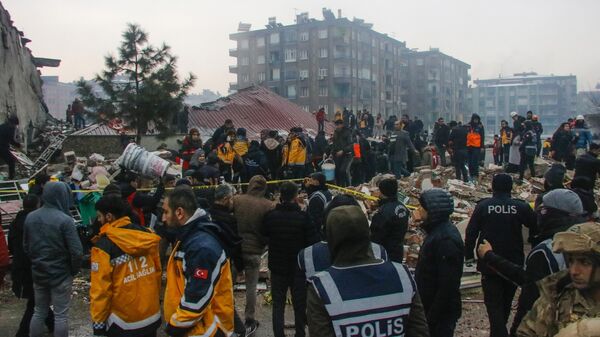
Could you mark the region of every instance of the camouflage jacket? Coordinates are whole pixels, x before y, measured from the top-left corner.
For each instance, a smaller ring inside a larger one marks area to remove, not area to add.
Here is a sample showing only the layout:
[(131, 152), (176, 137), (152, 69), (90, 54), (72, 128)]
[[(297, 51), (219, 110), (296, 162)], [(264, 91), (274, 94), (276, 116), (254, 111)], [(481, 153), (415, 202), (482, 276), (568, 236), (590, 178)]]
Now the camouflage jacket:
[(586, 297), (578, 290), (572, 287), (567, 269), (546, 277), (537, 283), (540, 292), (540, 296), (532, 308), (525, 317), (518, 328), (517, 337), (541, 336), (555, 336), (562, 329), (571, 323), (590, 318), (600, 317), (600, 303), (595, 303), (595, 301)]

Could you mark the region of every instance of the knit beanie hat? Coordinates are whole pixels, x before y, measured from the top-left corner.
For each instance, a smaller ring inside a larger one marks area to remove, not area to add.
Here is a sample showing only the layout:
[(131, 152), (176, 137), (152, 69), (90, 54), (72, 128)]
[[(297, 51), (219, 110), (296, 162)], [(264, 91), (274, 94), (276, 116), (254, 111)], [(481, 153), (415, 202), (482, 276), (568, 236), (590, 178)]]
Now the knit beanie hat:
[(579, 196), (574, 192), (570, 190), (566, 189), (556, 189), (551, 191), (544, 195), (542, 205), (548, 207), (556, 209), (572, 214), (580, 215), (584, 213), (583, 205)]

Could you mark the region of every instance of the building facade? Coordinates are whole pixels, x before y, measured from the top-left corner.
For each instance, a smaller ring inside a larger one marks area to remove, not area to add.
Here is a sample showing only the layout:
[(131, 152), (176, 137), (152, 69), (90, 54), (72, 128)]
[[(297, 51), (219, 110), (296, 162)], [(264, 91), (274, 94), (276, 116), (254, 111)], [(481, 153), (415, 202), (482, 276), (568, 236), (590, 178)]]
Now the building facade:
[(544, 129), (544, 135), (552, 134), (562, 122), (566, 121), (570, 117), (574, 117), (577, 112), (577, 80), (575, 75), (559, 76), (551, 75), (547, 76), (539, 75), (533, 72), (528, 73), (519, 73), (509, 77), (502, 77), (494, 79), (478, 79), (474, 81), (475, 86), (471, 89), (472, 105), (472, 111), (479, 114), (489, 134), (497, 133), (502, 120), (510, 120), (510, 112), (515, 111), (524, 116), (528, 110), (539, 116)]
[(428, 51), (412, 51), (408, 53), (408, 78), (404, 80), (404, 89), (409, 94), (405, 100), (408, 106), (408, 115), (413, 116), (420, 116), (425, 125), (432, 125), (440, 117), (448, 121), (465, 121), (469, 112), (467, 98), (470, 65), (443, 53), (436, 48), (432, 48)]
[(66, 111), (68, 107), (78, 95), (77, 94), (77, 87), (75, 83), (66, 83), (60, 82), (58, 76), (42, 76), (42, 80), (43, 82), (42, 87), (44, 95), (44, 100), (48, 108), (50, 114), (57, 119), (66, 120)]

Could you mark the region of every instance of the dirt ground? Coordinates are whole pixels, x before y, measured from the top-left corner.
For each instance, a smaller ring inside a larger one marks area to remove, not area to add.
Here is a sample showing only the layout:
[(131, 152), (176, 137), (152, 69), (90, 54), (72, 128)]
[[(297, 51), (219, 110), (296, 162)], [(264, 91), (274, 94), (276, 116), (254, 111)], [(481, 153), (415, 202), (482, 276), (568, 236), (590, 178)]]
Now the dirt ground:
[[(473, 289), (463, 293), (463, 314), (457, 325), (455, 336), (461, 337), (489, 336), (487, 316), (480, 289)], [(70, 313), (70, 336), (79, 337), (92, 336), (91, 321), (89, 315), (89, 307), (88, 286), (84, 275), (76, 280), (73, 289), (73, 298)], [(10, 281), (8, 276), (4, 288), (0, 290), (0, 337), (10, 337), (14, 336), (18, 327), (26, 302), (15, 298), (10, 290)], [(259, 295), (257, 310), (257, 318), (261, 324), (256, 336), (261, 337), (268, 337), (273, 336), (271, 325), (271, 307), (264, 302), (262, 295)], [(237, 311), (243, 315), (245, 297), (243, 291), (235, 291)], [(286, 326), (293, 326), (293, 312), (290, 304), (286, 308)], [(286, 330), (287, 336), (293, 336), (295, 330), (291, 329)], [(159, 337), (166, 336), (162, 330), (158, 332)]]

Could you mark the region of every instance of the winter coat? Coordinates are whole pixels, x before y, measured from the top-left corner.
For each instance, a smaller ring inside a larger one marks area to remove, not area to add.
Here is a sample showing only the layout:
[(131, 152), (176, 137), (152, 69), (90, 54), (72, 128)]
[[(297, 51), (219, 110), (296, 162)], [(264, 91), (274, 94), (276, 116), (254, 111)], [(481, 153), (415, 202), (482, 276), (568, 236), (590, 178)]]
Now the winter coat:
[(261, 234), (267, 238), (269, 250), (268, 266), (272, 273), (283, 275), (294, 275), (296, 268), (297, 255), (300, 250), (313, 244), (319, 241), (317, 233), (313, 225), (311, 224), (307, 213), (301, 210), (299, 205), (295, 203), (281, 203), (265, 215), (261, 227)]
[(12, 289), (15, 295), (19, 298), (31, 298), (33, 295), (33, 284), (31, 266), (31, 262), (29, 258), (25, 253), (23, 246), (23, 237), (25, 220), (30, 211), (22, 210), (17, 213), (17, 214), (10, 226), (10, 229), (8, 237), (8, 246), (12, 259), (11, 271)]
[(449, 215), (453, 206), (452, 198), (436, 191), (421, 197), (426, 199), (428, 207), (428, 219), (424, 224), (424, 228), (427, 233), (425, 240), (422, 244), (415, 272), (415, 279), (430, 327), (441, 319), (458, 319), (462, 312), (460, 288), (464, 259), (464, 245), (460, 234), (456, 227), (449, 221)]
[(575, 177), (582, 176), (588, 177), (592, 181), (592, 186), (595, 186), (596, 179), (600, 173), (600, 159), (597, 158), (597, 156), (589, 152), (588, 152), (576, 158), (575, 167)]
[(317, 135), (315, 139), (315, 145), (314, 149), (313, 158), (321, 158), (326, 154), (329, 152), (329, 145), (326, 138), (324, 134), (322, 135)]
[(238, 195), (234, 196), (234, 215), (237, 221), (239, 234), (243, 238), (242, 247), (242, 254), (263, 254), (266, 243), (266, 239), (260, 234), (260, 230), (265, 214), (273, 208), (273, 203), (264, 197), (266, 192), (267, 186), (265, 178), (261, 176), (253, 176), (250, 180), (247, 192), (242, 195)]
[[(537, 234), (536, 229), (536, 216), (534, 212), (526, 202), (516, 199), (512, 199), (509, 193), (495, 193), (492, 198), (482, 199), (477, 205), (470, 220), (466, 230), (465, 249), (465, 257), (468, 259), (474, 259), (474, 249), (485, 240), (490, 242), (495, 252), (512, 262), (519, 265), (523, 265), (524, 259), (522, 228), (523, 225), (529, 228), (529, 235), (531, 240)], [(483, 274), (496, 274), (479, 261), (478, 262), (478, 269)]]
[(19, 145), (16, 140), (16, 127), (9, 123), (6, 122), (0, 125), (0, 149), (5, 151), (9, 149), (9, 145), (13, 145), (15, 146)]
[(443, 124), (436, 124), (434, 128), (434, 132), (433, 136), (434, 144), (439, 147), (447, 146), (449, 141), (450, 129), (449, 125)]
[(306, 163), (307, 155), (307, 151), (306, 144), (299, 137), (293, 139), (284, 145), (283, 149), (282, 160), (282, 166), (304, 166)]
[(307, 211), (311, 223), (315, 229), (318, 235), (319, 234), (323, 233), (325, 220), (324, 218), (324, 211), (327, 204), (332, 199), (332, 195), (330, 191), (325, 187), (316, 190), (310, 194), (308, 204)]
[(121, 185), (121, 191), (123, 199), (125, 199), (131, 207), (135, 219), (131, 219), (133, 223), (137, 223), (143, 226), (150, 226), (153, 213), (157, 208), (165, 192), (164, 184), (160, 183), (154, 193), (150, 194), (146, 192), (139, 192), (129, 184), (125, 184)]
[(192, 140), (191, 136), (185, 136), (180, 151), (181, 156), (185, 162), (189, 162), (190, 161), (192, 156), (197, 149), (202, 148), (202, 142), (200, 139), (196, 140)]
[(397, 162), (401, 162), (406, 163), (408, 160), (408, 151), (415, 152), (416, 148), (411, 140), (408, 132), (404, 130), (398, 130), (393, 133), (391, 137), (390, 156), (391, 160)]
[(25, 252), (31, 260), (33, 281), (42, 286), (53, 287), (59, 285), (66, 279), (77, 274), (81, 266), (81, 261), (83, 253), (82, 245), (76, 230), (75, 223), (69, 212), (71, 204), (71, 191), (65, 183), (59, 182), (50, 182), (45, 185), (42, 198), (43, 206), (29, 214), (25, 220), (23, 246)]
[(331, 149), (334, 154), (340, 151), (342, 151), (346, 154), (352, 153), (352, 147), (353, 143), (352, 138), (352, 132), (348, 127), (344, 127), (341, 129), (336, 129), (333, 136)]
[(371, 241), (382, 245), (386, 250), (391, 261), (402, 263), (404, 255), (404, 239), (408, 228), (409, 212), (403, 203), (395, 198), (391, 199), (385, 198), (379, 200), (379, 208), (373, 216), (370, 229), (371, 231)]
[(225, 247), (229, 257), (238, 271), (244, 270), (243, 260), (242, 262), (241, 244), (242, 240), (238, 233), (239, 233), (237, 224), (237, 220), (231, 211), (227, 207), (217, 204), (213, 204), (209, 211), (210, 216), (213, 222), (220, 227), (225, 232), (232, 233), (229, 235), (233, 238), (231, 247)]
[(574, 137), (572, 133), (564, 130), (560, 130), (554, 134), (552, 140), (551, 146), (551, 150), (555, 152), (554, 159), (561, 161), (565, 160), (568, 156), (572, 155), (573, 149), (573, 145)]
[(261, 145), (261, 149), (266, 157), (270, 175), (274, 178), (278, 171), (282, 160), (282, 147), (280, 143), (276, 139), (272, 138), (268, 138), (263, 141)]
[(574, 191), (577, 194), (581, 200), (583, 208), (587, 216), (590, 216), (595, 213), (598, 209), (598, 207), (595, 201), (595, 198), (593, 190), (587, 190), (580, 188), (575, 188), (570, 190)]
[(577, 140), (575, 146), (576, 149), (587, 149), (592, 142), (592, 135), (589, 129), (585, 127), (581, 128), (577, 128), (573, 129), (573, 132)]
[(510, 145), (512, 142), (513, 137), (514, 133), (512, 129), (509, 127), (505, 127), (500, 130), (500, 136), (502, 145)]
[(467, 128), (464, 126), (457, 126), (452, 128), (449, 135), (449, 143), (451, 148), (455, 151), (466, 150), (467, 145)]
[(248, 179), (256, 175), (261, 175), (266, 176), (268, 169), (268, 164), (266, 155), (261, 151), (259, 145), (250, 146), (250, 147), (247, 153), (243, 158), (246, 172)]

